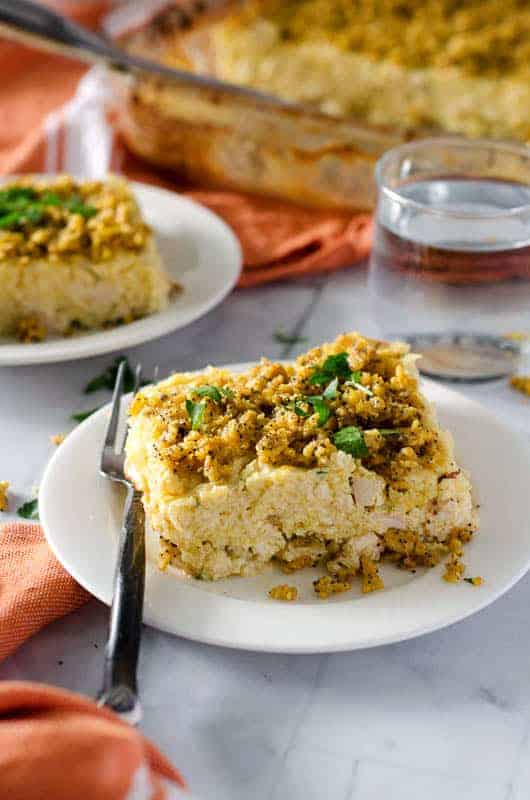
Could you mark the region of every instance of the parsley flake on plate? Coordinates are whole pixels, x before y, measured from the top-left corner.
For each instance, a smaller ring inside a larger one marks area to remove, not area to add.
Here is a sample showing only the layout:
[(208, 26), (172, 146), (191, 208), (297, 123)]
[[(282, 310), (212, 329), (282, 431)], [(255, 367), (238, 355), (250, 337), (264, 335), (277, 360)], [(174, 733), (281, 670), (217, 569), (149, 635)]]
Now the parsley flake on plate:
[(101, 408), (101, 406), (100, 406), (84, 411), (76, 412), (71, 415), (71, 419), (76, 422), (80, 423), (89, 417)]
[(364, 438), (363, 431), (356, 426), (349, 426), (341, 429), (334, 434), (333, 441), (337, 449), (341, 450), (357, 458), (361, 458), (368, 455), (369, 451)]
[[(121, 363), (125, 362), (124, 381), (124, 392), (127, 393), (133, 391), (135, 378), (134, 372), (125, 356), (118, 356), (108, 368), (88, 382), (84, 389), (84, 394), (90, 394), (103, 389), (110, 391), (114, 389), (116, 379), (118, 370)], [(141, 386), (147, 385), (147, 381), (141, 381)]]
[(273, 334), (274, 339), (281, 344), (292, 345), (303, 343), (307, 341), (307, 337), (294, 334), (289, 334), (285, 332), (281, 329), (276, 329)]
[(28, 501), (21, 505), (17, 510), (17, 515), (25, 519), (34, 520), (39, 520), (38, 497)]

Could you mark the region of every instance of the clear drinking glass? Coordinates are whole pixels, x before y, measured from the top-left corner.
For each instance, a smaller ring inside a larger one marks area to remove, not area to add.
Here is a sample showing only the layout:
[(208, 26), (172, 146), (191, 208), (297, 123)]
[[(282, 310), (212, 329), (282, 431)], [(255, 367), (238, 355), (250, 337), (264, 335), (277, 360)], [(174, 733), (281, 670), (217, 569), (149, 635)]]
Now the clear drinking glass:
[(489, 380), (513, 372), (524, 348), (519, 335), (530, 331), (530, 148), (503, 143), (442, 138), (421, 140), (388, 151), (377, 164), (378, 199), (375, 236), (370, 265), (369, 288), (372, 313), (385, 337), (406, 339), (421, 356), (420, 368), (427, 374), (454, 380)]

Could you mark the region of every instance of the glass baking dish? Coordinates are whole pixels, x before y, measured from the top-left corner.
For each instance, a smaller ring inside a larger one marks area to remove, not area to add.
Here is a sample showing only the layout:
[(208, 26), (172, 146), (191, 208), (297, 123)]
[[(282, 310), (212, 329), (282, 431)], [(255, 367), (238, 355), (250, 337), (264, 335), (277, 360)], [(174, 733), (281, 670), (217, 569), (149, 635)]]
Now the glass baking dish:
[[(129, 148), (148, 162), (176, 172), (185, 178), (215, 186), (232, 188), (281, 198), (318, 207), (340, 207), (358, 210), (372, 210), (376, 195), (373, 175), (375, 163), (385, 150), (423, 134), (419, 131), (382, 128), (328, 115), (300, 106), (273, 107), (220, 91), (182, 87), (152, 75), (116, 83), (116, 124)], [(172, 3), (142, 26), (119, 36), (120, 46), (158, 61), (214, 74), (208, 61), (208, 24), (203, 24), (192, 36), (187, 30), (181, 41), (174, 36), (175, 16), (184, 13)], [(167, 29), (172, 30), (170, 54), (167, 45)]]

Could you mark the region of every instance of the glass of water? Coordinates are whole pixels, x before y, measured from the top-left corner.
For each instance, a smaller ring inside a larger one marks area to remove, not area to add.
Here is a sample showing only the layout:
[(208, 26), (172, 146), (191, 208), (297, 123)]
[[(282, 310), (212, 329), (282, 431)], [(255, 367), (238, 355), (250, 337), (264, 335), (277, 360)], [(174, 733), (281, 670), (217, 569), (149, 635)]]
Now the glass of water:
[(525, 346), (520, 344), (530, 327), (530, 147), (493, 142), (443, 138), (419, 140), (387, 152), (377, 164), (378, 200), (375, 235), (370, 265), (369, 290), (372, 313), (384, 337), (405, 339), (422, 357), (418, 365), (424, 373), (452, 380), (489, 380), (513, 372)]

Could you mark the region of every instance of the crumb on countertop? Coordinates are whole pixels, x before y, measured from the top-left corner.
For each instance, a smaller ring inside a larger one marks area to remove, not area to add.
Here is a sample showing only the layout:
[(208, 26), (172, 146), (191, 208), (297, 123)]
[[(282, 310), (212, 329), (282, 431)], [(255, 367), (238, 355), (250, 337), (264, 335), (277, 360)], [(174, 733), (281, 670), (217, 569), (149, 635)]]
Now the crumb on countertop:
[(51, 443), (57, 446), (61, 445), (64, 441), (66, 437), (66, 434), (61, 433), (63, 434), (55, 434), (50, 436), (50, 439)]
[(6, 511), (8, 507), (8, 490), (10, 485), (8, 481), (0, 481), (0, 511)]
[(530, 376), (511, 376), (510, 383), (513, 388), (525, 394), (530, 396)]
[(272, 599), (285, 602), (291, 602), (297, 600), (298, 596), (298, 590), (296, 587), (285, 584), (282, 584), (272, 587), (268, 593)]

